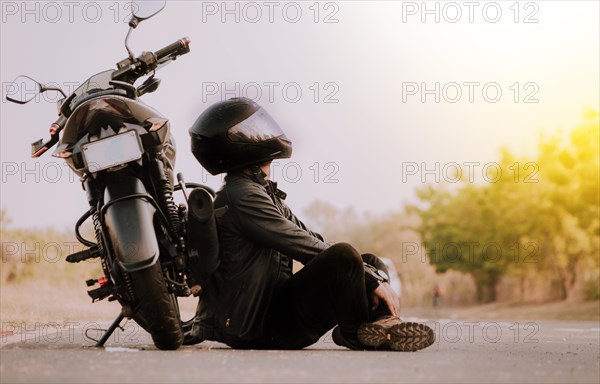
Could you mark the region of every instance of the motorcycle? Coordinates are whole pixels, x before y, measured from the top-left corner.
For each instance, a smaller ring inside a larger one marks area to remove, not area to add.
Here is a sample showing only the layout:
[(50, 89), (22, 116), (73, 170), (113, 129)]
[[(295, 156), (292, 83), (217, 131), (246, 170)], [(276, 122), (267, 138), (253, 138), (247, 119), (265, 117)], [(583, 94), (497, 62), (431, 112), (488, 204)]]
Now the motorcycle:
[[(181, 174), (174, 178), (175, 148), (168, 119), (154, 109), (140, 101), (140, 96), (158, 90), (160, 80), (155, 77), (156, 71), (190, 51), (190, 38), (183, 38), (155, 52), (144, 52), (136, 58), (128, 45), (128, 38), (140, 22), (156, 15), (165, 7), (165, 1), (133, 1), (130, 7), (133, 11), (125, 41), (128, 57), (117, 63), (117, 68), (104, 71), (90, 77), (68, 96), (59, 88), (45, 85), (27, 76), (18, 76), (14, 83), (29, 89), (36, 88), (36, 94), (26, 96), (9, 94), (6, 100), (25, 105), (39, 94), (49, 91), (61, 92), (63, 98), (57, 102), (59, 117), (50, 127), (50, 139), (32, 143), (32, 157), (36, 159), (58, 143), (53, 156), (65, 160), (74, 173), (80, 177), (90, 208), (75, 224), (75, 236), (87, 248), (66, 257), (66, 262), (75, 263), (90, 259), (100, 259), (104, 276), (86, 281), (93, 302), (105, 299), (120, 302), (121, 312), (95, 345), (101, 348), (125, 318), (132, 319), (148, 332), (159, 349), (174, 350), (182, 345), (183, 334), (177, 298), (191, 295), (194, 288), (202, 285), (217, 265), (218, 244), (212, 206), (213, 192), (209, 187), (193, 183), (185, 183)], [(92, 220), (96, 239), (90, 240), (81, 235), (81, 227), (88, 219)], [(182, 190), (187, 205), (174, 203), (173, 192)], [(185, 188), (194, 188), (189, 195)]]

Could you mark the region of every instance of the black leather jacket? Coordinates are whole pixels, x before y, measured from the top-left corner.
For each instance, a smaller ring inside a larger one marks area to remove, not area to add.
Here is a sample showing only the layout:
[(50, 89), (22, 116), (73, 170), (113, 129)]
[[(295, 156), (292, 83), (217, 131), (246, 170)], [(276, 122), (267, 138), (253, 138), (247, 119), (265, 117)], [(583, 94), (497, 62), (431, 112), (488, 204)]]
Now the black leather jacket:
[(271, 297), (276, 287), (292, 276), (292, 258), (305, 264), (329, 246), (319, 234), (309, 231), (303, 223), (297, 219), (277, 193), (270, 195), (266, 189), (276, 190), (275, 183), (268, 182), (271, 187), (262, 185), (248, 176), (240, 173), (226, 176), (224, 187), (217, 193), (215, 201), (215, 213), (219, 235), (220, 251), (220, 264), (203, 290), (199, 306), (197, 324), (200, 336), (204, 339), (221, 341), (235, 347), (243, 347), (246, 343), (264, 338), (264, 324)]

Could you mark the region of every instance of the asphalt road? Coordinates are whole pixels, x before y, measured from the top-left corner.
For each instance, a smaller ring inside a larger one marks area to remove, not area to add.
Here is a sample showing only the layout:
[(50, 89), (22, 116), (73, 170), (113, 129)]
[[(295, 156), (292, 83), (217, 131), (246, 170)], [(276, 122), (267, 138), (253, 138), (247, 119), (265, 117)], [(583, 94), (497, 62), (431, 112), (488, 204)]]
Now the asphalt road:
[(341, 382), (345, 383), (368, 382), (504, 383), (539, 382), (555, 383), (600, 382), (600, 330), (598, 322), (512, 322), (439, 320), (426, 322), (436, 330), (437, 341), (431, 347), (415, 353), (350, 351), (335, 345), (328, 334), (310, 348), (299, 351), (275, 351), (233, 350), (219, 343), (205, 342), (195, 346), (183, 347), (173, 352), (159, 351), (152, 344), (148, 334), (131, 322), (126, 324), (123, 331), (117, 331), (102, 350), (84, 336), (86, 328), (90, 336), (96, 336), (95, 323), (82, 322), (37, 324), (2, 323), (0, 339), (0, 383), (58, 382), (62, 383), (99, 382), (125, 382), (129, 383), (178, 382), (242, 383), (251, 382)]

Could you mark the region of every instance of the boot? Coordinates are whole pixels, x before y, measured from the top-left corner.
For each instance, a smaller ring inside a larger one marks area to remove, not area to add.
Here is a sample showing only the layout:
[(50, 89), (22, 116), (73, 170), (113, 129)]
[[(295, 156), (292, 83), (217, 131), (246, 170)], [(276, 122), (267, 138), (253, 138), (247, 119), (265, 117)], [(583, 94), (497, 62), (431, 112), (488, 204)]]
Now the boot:
[(202, 342), (205, 340), (199, 334), (198, 328), (195, 325), (196, 316), (194, 318), (182, 323), (182, 329), (184, 334), (184, 338), (183, 345), (194, 345)]
[(343, 335), (339, 326), (336, 326), (332, 332), (332, 338), (335, 344), (341, 346), (345, 347), (352, 350), (362, 350), (369, 349), (373, 350), (375, 348), (370, 348), (363, 345), (355, 338), (347, 337)]
[(431, 328), (423, 324), (412, 322), (403, 322), (398, 317), (390, 316), (380, 318), (374, 322), (363, 323), (359, 328), (357, 332), (357, 338), (360, 344), (367, 347), (379, 350), (410, 351), (415, 351), (426, 348), (434, 343), (435, 339), (435, 334)]
[(205, 339), (199, 335), (200, 333), (197, 322), (198, 322), (200, 306), (200, 301), (198, 303), (195, 316), (189, 320), (181, 323), (182, 330), (184, 334), (184, 338), (183, 345), (192, 345), (200, 343)]

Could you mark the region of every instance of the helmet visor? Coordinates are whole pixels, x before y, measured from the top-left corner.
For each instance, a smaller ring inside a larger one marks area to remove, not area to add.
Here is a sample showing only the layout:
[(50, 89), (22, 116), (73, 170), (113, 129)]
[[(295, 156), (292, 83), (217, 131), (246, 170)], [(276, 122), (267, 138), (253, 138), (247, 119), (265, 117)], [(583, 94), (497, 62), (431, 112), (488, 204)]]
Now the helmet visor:
[(235, 125), (229, 129), (227, 134), (229, 139), (234, 142), (255, 143), (259, 143), (273, 139), (281, 136), (285, 136), (284, 133), (272, 117), (262, 108), (259, 108), (256, 112), (246, 119)]

